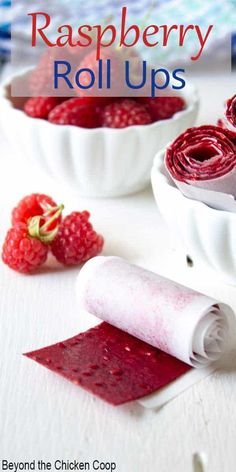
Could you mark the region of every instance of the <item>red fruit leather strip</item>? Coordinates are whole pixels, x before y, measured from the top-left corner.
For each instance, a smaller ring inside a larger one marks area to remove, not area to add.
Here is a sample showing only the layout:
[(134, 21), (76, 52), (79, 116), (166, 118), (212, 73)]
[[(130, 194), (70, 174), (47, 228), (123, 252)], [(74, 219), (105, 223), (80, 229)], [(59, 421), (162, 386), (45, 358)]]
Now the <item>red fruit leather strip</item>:
[(118, 405), (138, 399), (159, 389), (191, 369), (190, 366), (163, 352), (104, 322), (98, 326), (67, 340), (45, 348), (25, 354), (25, 355), (92, 393), (111, 404)]
[(181, 182), (190, 183), (198, 181), (205, 181), (221, 177), (232, 171), (236, 166), (236, 134), (218, 126), (208, 125), (188, 129), (182, 134), (171, 144), (167, 150), (165, 158), (165, 163), (168, 170), (173, 179)]
[(232, 125), (236, 128), (236, 96), (235, 94), (232, 98), (227, 101), (226, 112), (225, 114), (227, 119), (230, 123)]

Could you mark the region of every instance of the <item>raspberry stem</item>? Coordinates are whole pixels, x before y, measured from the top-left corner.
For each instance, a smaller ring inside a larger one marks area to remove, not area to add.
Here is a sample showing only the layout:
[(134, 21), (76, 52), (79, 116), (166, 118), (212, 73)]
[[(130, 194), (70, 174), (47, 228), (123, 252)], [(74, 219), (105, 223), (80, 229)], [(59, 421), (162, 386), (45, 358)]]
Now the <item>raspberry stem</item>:
[(64, 208), (64, 206), (63, 204), (59, 205), (60, 206), (49, 208), (51, 209), (46, 212), (45, 212), (43, 216), (47, 216), (51, 213), (53, 212), (54, 213), (52, 217), (48, 220), (46, 222), (40, 229), (43, 233), (56, 219), (58, 219), (62, 212)]
[[(41, 216), (35, 216), (31, 218), (28, 225), (28, 229), (29, 235), (47, 244), (51, 243), (55, 237), (57, 233), (59, 228), (58, 224), (53, 230), (49, 231), (47, 229), (51, 224), (59, 218), (64, 208), (64, 204), (58, 205), (60, 206), (50, 208), (50, 210), (48, 210)], [(41, 221), (45, 219), (45, 216), (48, 216), (52, 211), (54, 215), (50, 218), (41, 226)]]

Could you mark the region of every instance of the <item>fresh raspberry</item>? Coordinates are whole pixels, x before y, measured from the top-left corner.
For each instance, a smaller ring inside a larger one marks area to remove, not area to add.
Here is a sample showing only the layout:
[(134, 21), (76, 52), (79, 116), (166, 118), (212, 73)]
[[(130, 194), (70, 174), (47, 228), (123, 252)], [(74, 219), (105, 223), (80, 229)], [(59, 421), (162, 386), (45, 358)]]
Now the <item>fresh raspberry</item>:
[(32, 98), (28, 99), (24, 106), (24, 110), (26, 114), (34, 118), (36, 118), (47, 119), (49, 114), (55, 107), (61, 103), (62, 99), (55, 97), (30, 97)]
[[(51, 218), (53, 213), (57, 211), (58, 207), (51, 197), (43, 194), (34, 193), (23, 198), (13, 210), (12, 213), (12, 224), (13, 226), (19, 222), (28, 223), (29, 219), (35, 216), (40, 216), (44, 215), (45, 219)], [(55, 228), (57, 224), (61, 221), (61, 214), (48, 228), (49, 231)]]
[(130, 99), (122, 99), (105, 107), (105, 108), (101, 113), (101, 123), (103, 127), (118, 128), (122, 128), (135, 125), (144, 125), (152, 123), (152, 119), (150, 114), (147, 109), (143, 105), (138, 103), (134, 100)]
[(86, 128), (95, 128), (99, 126), (99, 117), (96, 110), (92, 104), (87, 104), (81, 105), (80, 98), (73, 98), (68, 100), (60, 105), (53, 109), (49, 115), (49, 122), (56, 124), (63, 125), (72, 125), (81, 127)]
[[(119, 95), (121, 85), (122, 81), (122, 71), (124, 68), (124, 57), (116, 50), (108, 48), (101, 51), (100, 56), (100, 60), (102, 60), (103, 67), (102, 72), (102, 83), (105, 84), (107, 79), (106, 62), (108, 59), (110, 60), (111, 70), (110, 74), (112, 78), (111, 92), (113, 96)], [(93, 72), (95, 77), (95, 81), (94, 85), (89, 88), (83, 89), (79, 87), (79, 90), (77, 84), (74, 85), (77, 89), (80, 96), (100, 96), (102, 93), (98, 86), (99, 78), (99, 60), (97, 60), (97, 52), (98, 51), (94, 50), (86, 55), (84, 59), (80, 63), (79, 69), (88, 69)], [(86, 71), (80, 74), (80, 84), (84, 87), (89, 87), (91, 83), (91, 73)]]
[[(51, 95), (53, 88), (54, 67), (55, 61), (66, 60), (70, 63), (72, 70), (72, 75), (77, 72), (79, 64), (88, 53), (93, 49), (92, 46), (87, 46), (86, 41), (81, 38), (80, 41), (82, 43), (80, 48), (70, 47), (69, 46), (48, 48), (43, 52), (37, 65), (32, 71), (29, 78), (29, 89), (33, 96), (47, 95)], [(63, 80), (59, 82), (59, 87), (60, 95), (67, 95), (71, 91), (65, 81)]]
[(53, 254), (60, 263), (67, 265), (79, 264), (86, 261), (91, 258), (98, 255), (102, 250), (104, 242), (103, 237), (97, 234), (94, 230), (92, 225), (89, 221), (90, 214), (86, 211), (81, 212), (74, 212), (64, 218), (60, 226), (57, 234), (51, 245), (51, 249)]
[(175, 113), (181, 111), (185, 108), (186, 104), (183, 98), (179, 97), (173, 97), (166, 97), (144, 98), (138, 98), (139, 102), (146, 106), (150, 113), (152, 117), (153, 121), (165, 120), (172, 118)]
[[(50, 96), (53, 89), (54, 65), (55, 61), (66, 60), (72, 65), (72, 69), (77, 66), (82, 57), (81, 54), (82, 48), (80, 49), (80, 53), (78, 55), (78, 48), (76, 48), (76, 54), (71, 52), (73, 48), (65, 47), (57, 47), (53, 48), (49, 48), (42, 54), (38, 63), (36, 67), (32, 71), (29, 77), (29, 88), (32, 95), (37, 96), (43, 95), (44, 96)], [(59, 90), (61, 95), (67, 95), (69, 90), (67, 85), (64, 80), (60, 82), (60, 86)]]
[[(113, 96), (121, 96), (123, 87), (122, 75), (125, 68), (125, 61), (129, 61), (129, 75), (131, 82), (135, 82), (139, 83), (142, 79), (143, 70), (141, 57), (137, 50), (133, 48), (129, 49), (122, 46), (118, 48), (109, 47), (105, 48), (100, 51), (100, 60), (102, 60), (102, 84), (106, 83), (107, 75), (106, 65), (109, 58), (110, 62), (111, 72), (110, 74), (112, 78), (110, 91)], [(100, 96), (102, 93), (98, 86), (99, 78), (101, 81), (101, 76), (99, 77), (99, 62), (97, 58), (97, 51), (93, 49), (92, 51), (88, 53), (80, 63), (80, 69), (88, 69), (94, 73), (95, 79), (94, 85), (90, 88), (83, 89), (79, 87), (78, 94), (86, 96)], [(85, 71), (80, 74), (80, 84), (87, 88), (91, 83), (91, 73)], [(78, 89), (78, 86), (75, 82), (75, 88)]]
[(28, 232), (28, 226), (24, 223), (18, 223), (8, 231), (3, 247), (2, 258), (4, 263), (14, 270), (23, 273), (28, 273), (32, 272), (36, 270), (46, 261), (48, 252), (48, 246), (44, 244), (38, 239), (31, 237)]
[(29, 84), (30, 90), (33, 95), (37, 95), (46, 94), (50, 95), (50, 90), (54, 86), (52, 85), (53, 73), (53, 67), (54, 61), (62, 59), (63, 53), (60, 48), (56, 48), (52, 49), (50, 47), (50, 50), (46, 50), (42, 55), (38, 64), (32, 71), (29, 78)]
[(78, 106), (85, 106), (90, 105), (94, 107), (94, 109), (99, 108), (103, 108), (109, 104), (110, 104), (117, 100), (117, 98), (113, 97), (103, 97), (83, 96), (79, 96), (78, 99), (78, 103), (77, 101)]

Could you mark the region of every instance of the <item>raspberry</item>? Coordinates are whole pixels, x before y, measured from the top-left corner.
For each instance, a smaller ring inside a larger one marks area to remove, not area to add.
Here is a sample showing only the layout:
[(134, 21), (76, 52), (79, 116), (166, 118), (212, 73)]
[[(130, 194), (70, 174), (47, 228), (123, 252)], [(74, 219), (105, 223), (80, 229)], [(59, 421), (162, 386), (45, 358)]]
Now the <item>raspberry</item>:
[[(32, 71), (29, 78), (29, 84), (30, 92), (35, 96), (46, 95), (50, 96), (52, 92), (53, 88), (54, 65), (55, 61), (66, 60), (72, 65), (72, 69), (76, 64), (77, 66), (79, 60), (78, 55), (74, 54), (72, 56), (72, 49), (68, 47), (63, 48), (55, 47), (46, 50), (42, 55), (36, 67)], [(67, 95), (68, 91), (68, 86), (63, 80), (62, 84), (60, 81), (60, 94)]]
[(122, 99), (105, 107), (105, 108), (101, 113), (101, 123), (103, 127), (118, 128), (122, 128), (135, 125), (144, 125), (152, 123), (152, 119), (150, 114), (148, 110), (142, 104), (138, 103), (134, 100), (130, 99)]
[(62, 99), (55, 97), (30, 97), (32, 98), (28, 99), (24, 106), (24, 110), (26, 114), (34, 118), (36, 118), (47, 119), (47, 118), (49, 114), (57, 105), (61, 103)]
[(68, 265), (79, 264), (99, 254), (102, 250), (104, 242), (103, 237), (97, 234), (89, 221), (90, 214), (86, 211), (81, 212), (74, 212), (64, 218), (60, 226), (57, 234), (51, 245), (51, 249), (53, 254), (59, 262)]
[[(80, 40), (81, 47), (77, 48), (68, 46), (61, 47), (57, 46), (52, 48), (48, 48), (43, 52), (37, 65), (32, 71), (29, 78), (29, 85), (30, 91), (34, 96), (41, 95), (51, 95), (53, 88), (53, 82), (55, 61), (67, 61), (71, 65), (72, 75), (77, 71), (78, 65), (88, 53), (92, 51), (93, 47), (87, 45), (86, 38), (81, 37)], [(67, 95), (70, 90), (64, 80), (59, 81), (59, 87), (60, 95)], [(91, 33), (91, 38), (94, 36), (94, 41), (97, 38)]]
[(117, 100), (115, 97), (102, 97), (84, 96), (79, 96), (78, 99), (78, 103), (77, 101), (78, 106), (82, 106), (87, 105), (93, 106), (95, 108), (102, 108), (111, 103)]
[[(111, 70), (110, 74), (112, 78), (112, 86), (111, 91), (114, 96), (119, 95), (121, 84), (122, 69), (124, 68), (124, 57), (117, 51), (113, 49), (109, 48), (101, 51), (100, 56), (100, 61), (101, 59), (103, 64), (102, 75), (102, 83), (105, 83), (107, 79), (106, 65), (106, 61), (109, 59), (110, 60)], [(94, 50), (86, 55), (84, 59), (80, 63), (80, 69), (88, 69), (94, 73), (95, 81), (94, 85), (90, 88), (83, 89), (79, 87), (79, 94), (87, 96), (97, 96), (101, 95), (101, 90), (98, 86), (99, 76), (99, 62), (97, 59), (97, 54), (96, 50)], [(91, 83), (91, 73), (84, 71), (80, 77), (80, 84), (84, 87), (89, 87)], [(75, 83), (75, 89), (77, 86)], [(100, 79), (101, 82), (101, 76)]]
[(165, 120), (172, 118), (174, 114), (184, 109), (186, 105), (184, 99), (180, 97), (158, 97), (154, 98), (139, 98), (139, 102), (146, 106), (150, 113), (152, 117), (153, 121)]
[(46, 94), (52, 88), (53, 69), (53, 65), (54, 61), (62, 58), (62, 51), (58, 48), (48, 50), (43, 53), (37, 66), (32, 71), (29, 78), (29, 84), (31, 93), (34, 95)]
[(31, 237), (28, 232), (28, 226), (24, 223), (18, 223), (8, 231), (3, 247), (2, 259), (4, 263), (14, 270), (23, 273), (28, 273), (32, 272), (36, 270), (46, 261), (48, 252), (48, 246), (44, 244), (38, 239)]
[(95, 128), (99, 126), (99, 118), (95, 108), (92, 104), (85, 104), (81, 105), (81, 98), (73, 98), (68, 100), (60, 105), (53, 109), (49, 115), (49, 122), (56, 124), (63, 125), (72, 125), (81, 127), (86, 128)]
[[(34, 193), (28, 196), (24, 197), (12, 211), (12, 223), (13, 227), (16, 223), (20, 222), (24, 223), (28, 223), (29, 219), (35, 216), (41, 216), (44, 214), (45, 218), (50, 218), (54, 212), (58, 209), (57, 205), (52, 198), (46, 195)], [(54, 229), (57, 224), (61, 221), (61, 215), (59, 218), (52, 223), (53, 224), (48, 227), (48, 231)]]

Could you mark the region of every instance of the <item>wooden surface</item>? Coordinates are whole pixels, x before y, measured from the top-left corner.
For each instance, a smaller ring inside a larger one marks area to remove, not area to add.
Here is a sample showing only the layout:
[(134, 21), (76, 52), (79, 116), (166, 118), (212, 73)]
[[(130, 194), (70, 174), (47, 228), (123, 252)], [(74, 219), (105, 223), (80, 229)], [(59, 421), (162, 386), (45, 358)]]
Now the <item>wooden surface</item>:
[[(22, 356), (22, 353), (64, 339), (77, 333), (84, 327), (76, 305), (74, 285), (78, 269), (63, 269), (50, 260), (46, 268), (37, 275), (27, 277), (17, 274), (0, 264), (1, 301), (0, 306), (0, 390), (0, 460), (22, 461), (40, 459), (52, 461), (56, 459), (90, 461), (94, 459), (117, 462), (117, 472), (188, 472), (193, 470), (193, 454), (198, 453), (203, 459), (205, 472), (236, 472), (236, 355), (225, 372), (219, 372), (202, 381), (157, 412), (144, 410), (136, 404), (113, 408), (77, 387)], [(217, 276), (195, 265), (190, 269), (185, 262), (185, 251), (169, 232), (159, 215), (150, 188), (142, 193), (121, 199), (101, 200), (75, 199), (68, 191), (60, 188), (35, 170), (22, 168), (21, 163), (11, 144), (6, 142), (0, 133), (1, 164), (0, 181), (1, 196), (0, 231), (1, 244), (9, 224), (11, 209), (21, 196), (35, 191), (49, 193), (59, 202), (64, 202), (68, 212), (74, 209), (90, 209), (95, 227), (106, 237), (105, 254), (119, 255), (228, 303), (236, 310), (236, 288), (224, 285)], [(235, 77), (198, 79), (202, 103), (199, 123), (216, 122), (225, 98), (235, 93)], [(17, 131), (12, 129), (12, 142)]]

